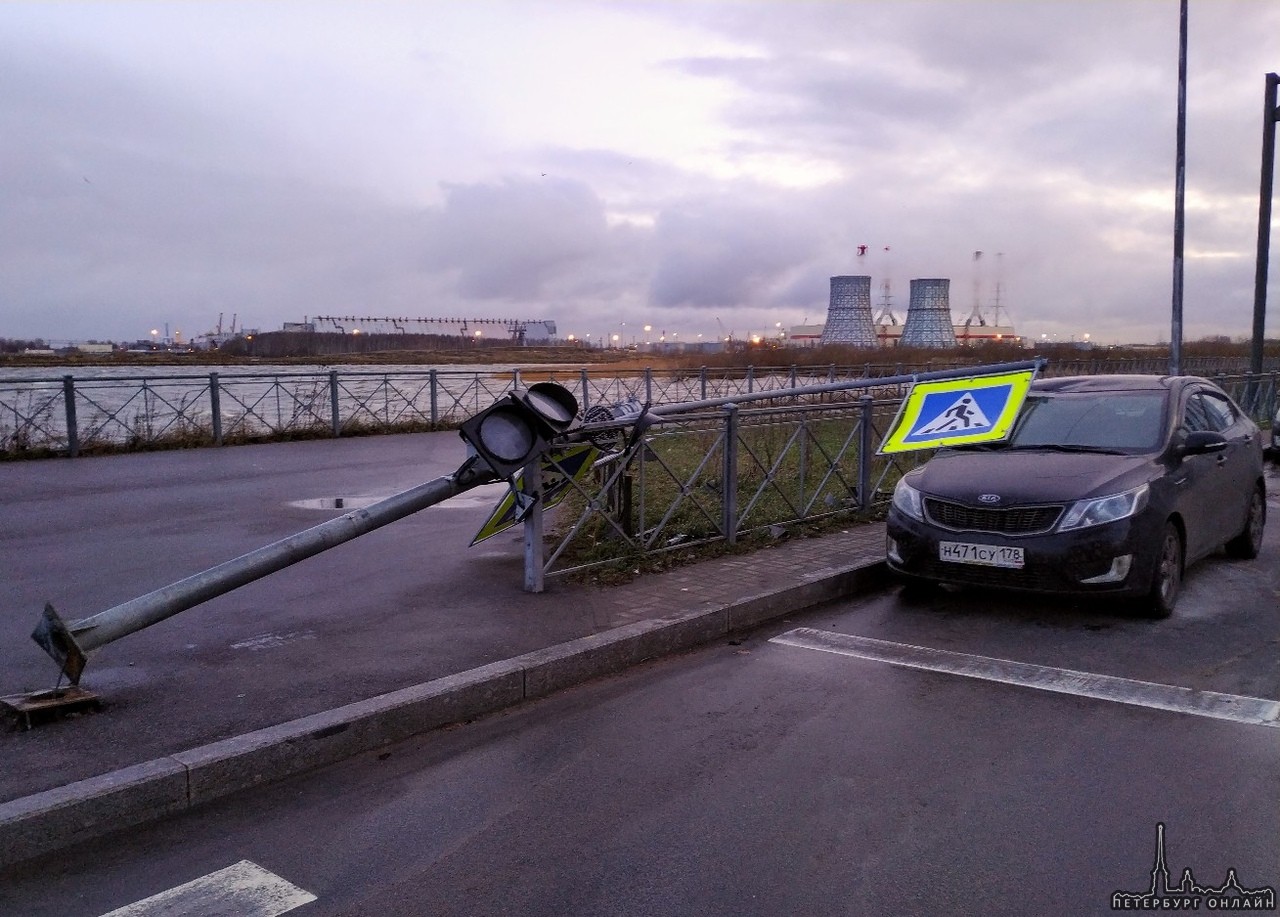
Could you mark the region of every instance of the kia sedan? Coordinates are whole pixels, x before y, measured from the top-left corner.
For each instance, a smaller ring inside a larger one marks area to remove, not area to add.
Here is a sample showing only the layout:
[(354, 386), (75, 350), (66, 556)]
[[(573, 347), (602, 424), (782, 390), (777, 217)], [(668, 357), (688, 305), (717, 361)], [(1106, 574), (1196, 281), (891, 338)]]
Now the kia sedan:
[(1139, 609), (1156, 618), (1172, 613), (1187, 567), (1224, 546), (1231, 557), (1256, 558), (1262, 542), (1266, 508), (1262, 432), (1219, 387), (1202, 378), (1109, 375), (1043, 379), (1033, 384), (1009, 438), (1001, 442), (944, 449), (898, 482), (887, 521), (887, 564), (898, 573), (928, 581), (1046, 592), (1137, 597)]

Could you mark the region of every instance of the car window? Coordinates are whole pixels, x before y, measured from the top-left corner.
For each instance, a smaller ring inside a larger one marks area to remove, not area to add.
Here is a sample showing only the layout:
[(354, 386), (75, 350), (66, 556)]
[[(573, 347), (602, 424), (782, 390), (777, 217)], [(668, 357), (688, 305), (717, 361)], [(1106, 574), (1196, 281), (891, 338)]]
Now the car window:
[(1226, 431), (1235, 423), (1237, 416), (1235, 409), (1229, 400), (1213, 392), (1206, 391), (1199, 394), (1209, 419), (1212, 425), (1210, 429), (1220, 432)]
[(1092, 447), (1130, 451), (1154, 451), (1163, 442), (1165, 393), (1156, 391), (1138, 392), (1108, 392), (1033, 394), (1026, 401), (1009, 441), (1010, 445), (1025, 447), (1047, 445)]
[(1189, 432), (1208, 431), (1214, 430), (1213, 422), (1210, 417), (1199, 393), (1193, 393), (1187, 402), (1183, 416), (1183, 425)]
[(1197, 391), (1189, 397), (1184, 415), (1184, 424), (1189, 431), (1202, 431), (1225, 432), (1235, 423), (1239, 416), (1231, 402), (1217, 393), (1206, 391)]

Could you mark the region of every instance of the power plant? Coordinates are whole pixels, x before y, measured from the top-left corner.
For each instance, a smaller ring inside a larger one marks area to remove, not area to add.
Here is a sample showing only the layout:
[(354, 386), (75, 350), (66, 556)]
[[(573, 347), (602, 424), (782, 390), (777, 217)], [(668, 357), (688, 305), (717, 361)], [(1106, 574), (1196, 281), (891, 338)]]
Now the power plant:
[(956, 340), (951, 316), (949, 296), (950, 279), (912, 279), (910, 283), (910, 300), (900, 342), (900, 346), (933, 347), (956, 347)]
[(830, 296), (827, 320), (820, 338), (820, 344), (839, 344), (863, 347), (874, 347), (878, 345), (870, 299), (871, 276), (853, 276), (845, 275), (830, 277)]
[[(973, 252), (974, 272), (974, 298), (972, 310), (962, 323), (952, 317), (950, 298), (950, 278), (920, 278), (910, 280), (910, 298), (904, 323), (900, 323), (893, 310), (889, 280), (882, 281), (879, 307), (874, 317), (871, 302), (871, 275), (839, 275), (830, 277), (830, 298), (825, 326), (807, 325), (794, 327), (790, 336), (792, 343), (804, 346), (835, 344), (860, 347), (893, 346), (897, 345), (930, 348), (949, 348), (987, 342), (1020, 342), (1002, 301), (1003, 284), (997, 276), (993, 307), (984, 310), (982, 298), (981, 264), (984, 252)], [(867, 255), (868, 246), (858, 246), (859, 259)], [(1003, 256), (996, 254), (997, 266)]]

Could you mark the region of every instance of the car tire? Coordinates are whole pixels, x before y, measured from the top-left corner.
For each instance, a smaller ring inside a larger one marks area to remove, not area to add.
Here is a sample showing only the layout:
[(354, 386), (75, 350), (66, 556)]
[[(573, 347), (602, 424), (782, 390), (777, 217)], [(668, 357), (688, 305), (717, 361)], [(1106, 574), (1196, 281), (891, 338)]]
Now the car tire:
[(1266, 508), (1264, 493), (1261, 488), (1254, 490), (1243, 530), (1235, 537), (1226, 543), (1226, 551), (1230, 557), (1240, 559), (1253, 559), (1257, 557), (1261, 549), (1265, 524)]
[(1162, 619), (1171, 615), (1181, 589), (1183, 568), (1183, 545), (1179, 529), (1171, 521), (1165, 523), (1149, 592), (1140, 608), (1147, 617)]

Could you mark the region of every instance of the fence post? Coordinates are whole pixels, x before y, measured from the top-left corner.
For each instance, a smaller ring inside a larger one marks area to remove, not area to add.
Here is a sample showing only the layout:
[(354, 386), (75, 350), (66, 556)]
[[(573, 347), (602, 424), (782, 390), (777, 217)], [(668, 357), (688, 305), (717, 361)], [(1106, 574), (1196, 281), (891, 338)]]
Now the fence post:
[(222, 422), (220, 410), (220, 397), (219, 376), (217, 372), (211, 372), (210, 377), (210, 406), (211, 412), (213, 441), (215, 446), (223, 446)]
[(707, 400), (707, 368), (705, 364), (700, 367), (700, 400)]
[(859, 509), (864, 512), (870, 508), (871, 502), (870, 496), (872, 432), (873, 398), (868, 394), (860, 397), (860, 429), (858, 482), (858, 501)]
[(438, 387), (437, 370), (433, 369), (429, 371), (430, 422), (433, 429), (437, 426), (439, 421), (438, 404)]
[(521, 493), (531, 496), (533, 502), (524, 520), (524, 591), (535, 593), (544, 592), (544, 546), (543, 542), (544, 526), (541, 492), (542, 486), (542, 457), (538, 456), (524, 467), (520, 484)]
[(652, 404), (652, 367), (645, 367), (644, 373), (645, 395), (645, 404)]
[(74, 377), (70, 375), (63, 375), (63, 386), (68, 448), (68, 456), (73, 458), (78, 456), (78, 431), (76, 415), (74, 383)]
[(789, 387), (793, 388), (797, 387), (797, 369), (796, 364), (792, 363), (790, 367), (789, 376)]
[(754, 392), (754, 365), (748, 365), (746, 371), (747, 393), (750, 394)]
[(329, 381), (331, 408), (331, 422), (332, 434), (335, 438), (340, 437), (341, 431), (341, 426), (339, 408), (339, 397), (338, 374), (336, 370), (329, 371)]
[(584, 367), (580, 372), (581, 386), (581, 390), (580, 409), (584, 416), (590, 407), (589, 386), (589, 371)]
[(728, 544), (736, 544), (737, 537), (738, 443), (739, 424), (738, 405), (731, 403), (724, 406), (725, 418), (722, 481), (722, 529)]
[(520, 370), (518, 367), (513, 369), (512, 374), (512, 384), (514, 390), (522, 387)]
[(830, 364), (828, 368), (827, 383), (835, 383), (835, 364)]

